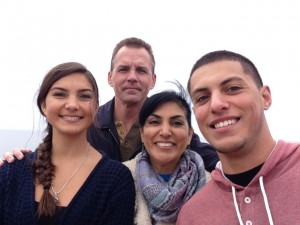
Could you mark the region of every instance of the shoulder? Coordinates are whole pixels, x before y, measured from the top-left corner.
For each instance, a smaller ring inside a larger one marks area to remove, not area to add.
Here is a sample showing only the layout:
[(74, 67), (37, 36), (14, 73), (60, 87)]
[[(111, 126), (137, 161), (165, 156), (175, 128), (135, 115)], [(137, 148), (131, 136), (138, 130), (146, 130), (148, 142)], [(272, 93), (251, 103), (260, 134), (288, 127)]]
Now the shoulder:
[(17, 160), (13, 163), (6, 163), (1, 167), (0, 168), (0, 183), (4, 183), (8, 186), (14, 187), (19, 185), (23, 182), (22, 181), (29, 180), (33, 179), (34, 174), (33, 173), (32, 161), (34, 157), (34, 153), (30, 153), (30, 154), (26, 156), (21, 160)]
[(7, 163), (7, 162), (1, 167), (0, 168), (1, 173), (3, 173), (3, 171), (19, 173), (18, 171), (23, 171), (24, 167), (26, 167), (31, 168), (32, 162), (33, 161), (36, 154), (35, 152), (28, 154), (21, 160), (16, 160), (12, 163)]
[(135, 173), (136, 169), (137, 158), (138, 158), (141, 153), (138, 153), (135, 158), (132, 159), (124, 162), (122, 163), (133, 173)]
[(202, 206), (207, 206), (211, 200), (216, 198), (218, 191), (216, 185), (216, 183), (212, 180), (207, 183), (186, 202), (184, 206), (187, 209), (191, 207), (194, 208), (198, 208)]
[(95, 192), (107, 195), (112, 195), (117, 192), (119, 197), (121, 195), (123, 196), (130, 197), (134, 198), (135, 194), (134, 180), (128, 168), (121, 163), (111, 159), (104, 155), (103, 157), (96, 166), (94, 170), (90, 176), (89, 183), (89, 187), (91, 187)]
[(113, 116), (114, 106), (114, 98), (99, 107), (95, 118), (95, 123), (91, 126), (94, 127), (100, 128), (103, 126), (103, 122), (105, 125), (108, 119), (110, 121)]
[(104, 168), (111, 169), (121, 170), (125, 171), (129, 171), (127, 167), (121, 162), (117, 161), (113, 159), (112, 159), (105, 154), (103, 154), (102, 157), (101, 162), (102, 160), (101, 164), (102, 163)]
[(114, 111), (114, 98), (112, 99), (99, 107), (99, 112), (97, 113), (105, 113), (109, 111)]
[(114, 97), (113, 99), (100, 106), (97, 112), (96, 119), (95, 117), (95, 122), (94, 126), (101, 129), (109, 126), (113, 123), (114, 119), (113, 120), (114, 108)]
[(126, 179), (132, 180), (132, 176), (130, 170), (124, 165), (121, 162), (114, 160), (103, 154), (103, 157), (99, 163), (100, 164), (99, 167), (101, 168), (101, 172), (105, 175), (111, 177), (111, 178), (114, 177), (120, 178), (122, 180)]
[(299, 153), (300, 149), (300, 143), (296, 142), (287, 142), (282, 140), (278, 140), (276, 145), (275, 148), (278, 149), (285, 151), (289, 151), (293, 152), (294, 151), (298, 151)]

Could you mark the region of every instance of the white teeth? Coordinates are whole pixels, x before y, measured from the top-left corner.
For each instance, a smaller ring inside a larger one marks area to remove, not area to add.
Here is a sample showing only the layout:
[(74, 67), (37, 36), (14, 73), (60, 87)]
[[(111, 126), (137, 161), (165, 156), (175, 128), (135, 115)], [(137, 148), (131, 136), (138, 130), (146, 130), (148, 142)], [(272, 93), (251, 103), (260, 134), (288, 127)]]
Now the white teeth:
[(156, 144), (161, 147), (169, 147), (173, 145), (172, 143), (167, 143), (163, 142), (165, 143), (160, 142)]
[(64, 119), (70, 121), (77, 121), (81, 118), (77, 116), (72, 117), (74, 116), (63, 116)]
[(230, 119), (232, 120), (228, 120), (221, 122), (220, 122), (214, 125), (215, 128), (220, 128), (235, 124), (237, 121), (236, 119)]

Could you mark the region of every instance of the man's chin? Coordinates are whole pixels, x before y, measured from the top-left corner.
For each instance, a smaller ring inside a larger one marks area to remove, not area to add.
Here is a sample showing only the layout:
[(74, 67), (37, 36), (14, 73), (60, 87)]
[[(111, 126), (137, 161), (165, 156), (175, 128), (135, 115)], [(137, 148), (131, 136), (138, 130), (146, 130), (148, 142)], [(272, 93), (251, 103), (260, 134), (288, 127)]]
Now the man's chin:
[(143, 99), (139, 97), (135, 96), (129, 96), (125, 98), (123, 98), (123, 102), (126, 104), (139, 104), (144, 101), (143, 100)]

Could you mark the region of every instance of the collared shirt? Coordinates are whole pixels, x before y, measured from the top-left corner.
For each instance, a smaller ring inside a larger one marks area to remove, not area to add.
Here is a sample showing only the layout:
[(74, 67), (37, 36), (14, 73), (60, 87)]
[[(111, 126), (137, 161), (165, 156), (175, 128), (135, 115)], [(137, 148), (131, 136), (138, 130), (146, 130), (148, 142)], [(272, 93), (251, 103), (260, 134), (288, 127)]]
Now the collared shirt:
[(139, 129), (140, 127), (138, 122), (135, 122), (131, 127), (127, 133), (124, 123), (121, 121), (115, 121), (115, 125), (117, 129), (118, 135), (120, 139), (120, 148), (122, 161), (126, 161), (130, 159), (130, 157), (134, 154), (135, 148), (137, 144), (140, 139), (140, 131)]

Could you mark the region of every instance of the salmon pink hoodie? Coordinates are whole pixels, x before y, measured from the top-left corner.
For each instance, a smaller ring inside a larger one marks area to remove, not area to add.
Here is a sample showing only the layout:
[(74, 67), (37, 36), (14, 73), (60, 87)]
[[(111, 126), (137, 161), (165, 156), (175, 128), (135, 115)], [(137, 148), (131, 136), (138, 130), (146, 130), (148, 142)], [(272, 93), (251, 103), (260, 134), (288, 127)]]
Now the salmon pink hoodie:
[(269, 224), (284, 225), (300, 225), (300, 143), (289, 143), (279, 140), (271, 154), (258, 173), (246, 187), (239, 186), (233, 183), (226, 178), (223, 173), (221, 163), (219, 162), (216, 169), (212, 172), (212, 180), (201, 189), (182, 207), (177, 221), (177, 225), (242, 225), (265, 225)]

